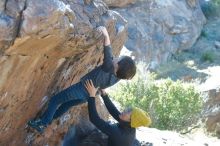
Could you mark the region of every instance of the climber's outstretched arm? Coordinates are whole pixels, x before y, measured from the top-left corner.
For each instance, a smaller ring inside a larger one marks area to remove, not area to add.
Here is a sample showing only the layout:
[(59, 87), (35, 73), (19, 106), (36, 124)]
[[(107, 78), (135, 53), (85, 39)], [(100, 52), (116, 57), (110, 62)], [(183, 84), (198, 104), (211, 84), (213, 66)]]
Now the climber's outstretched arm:
[(99, 31), (103, 34), (104, 38), (104, 46), (109, 46), (111, 44), (109, 35), (107, 30), (106, 27), (102, 26), (100, 26), (96, 29)]
[(111, 45), (110, 40), (110, 38), (107, 30), (106, 27), (102, 26), (98, 27), (97, 30), (101, 32), (103, 34), (104, 38), (104, 57), (102, 67), (102, 69), (106, 72), (114, 73), (113, 57)]

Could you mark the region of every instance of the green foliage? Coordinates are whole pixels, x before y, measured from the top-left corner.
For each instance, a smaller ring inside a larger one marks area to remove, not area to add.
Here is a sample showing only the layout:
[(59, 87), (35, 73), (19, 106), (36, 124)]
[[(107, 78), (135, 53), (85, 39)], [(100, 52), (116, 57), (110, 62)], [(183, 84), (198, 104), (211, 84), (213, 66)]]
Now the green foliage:
[(219, 6), (220, 4), (220, 0), (212, 0), (214, 4)]
[(220, 10), (220, 0), (209, 0), (211, 1), (204, 2), (201, 6), (202, 10), (204, 14), (207, 18), (215, 16), (219, 16)]
[(208, 52), (203, 53), (201, 57), (201, 60), (204, 61), (214, 62), (215, 56), (216, 55), (212, 52), (210, 51), (206, 51)]
[(201, 35), (201, 36), (206, 38), (207, 36), (208, 38), (208, 35), (206, 31), (202, 30)]
[(169, 79), (163, 80), (159, 82), (154, 80), (155, 74), (147, 79), (140, 76), (135, 78), (132, 82), (129, 83), (119, 84), (119, 88), (118, 88), (112, 92), (113, 97), (124, 107), (129, 106), (134, 106), (139, 107), (143, 109), (149, 113), (153, 121), (152, 126), (153, 127), (163, 130), (175, 130), (180, 131), (195, 123), (201, 111), (202, 105), (202, 100), (199, 93), (195, 89), (193, 85), (184, 83), (180, 81), (175, 82)]

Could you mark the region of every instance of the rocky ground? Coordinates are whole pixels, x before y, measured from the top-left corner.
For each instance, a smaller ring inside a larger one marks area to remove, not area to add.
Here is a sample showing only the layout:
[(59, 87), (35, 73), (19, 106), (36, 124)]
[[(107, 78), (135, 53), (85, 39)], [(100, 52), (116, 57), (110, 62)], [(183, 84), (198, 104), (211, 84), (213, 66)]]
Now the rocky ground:
[[(197, 130), (193, 132), (193, 134), (182, 135), (178, 133), (169, 131), (162, 131), (157, 129), (151, 128), (142, 128), (137, 131), (137, 136), (142, 145), (140, 146), (218, 146), (220, 145), (220, 141), (216, 138), (214, 137), (210, 137), (204, 134), (203, 131), (201, 131)], [(147, 139), (147, 143), (146, 141)]]

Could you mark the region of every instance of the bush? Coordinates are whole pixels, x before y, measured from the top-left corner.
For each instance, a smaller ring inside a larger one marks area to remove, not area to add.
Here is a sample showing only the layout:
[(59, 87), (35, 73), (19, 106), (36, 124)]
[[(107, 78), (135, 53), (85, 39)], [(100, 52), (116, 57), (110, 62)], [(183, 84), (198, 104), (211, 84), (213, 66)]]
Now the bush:
[(203, 61), (208, 61), (212, 63), (213, 61), (214, 63), (215, 55), (213, 52), (208, 51), (204, 53), (203, 52), (201, 59)]
[(208, 36), (207, 32), (203, 30), (202, 29), (201, 36), (207, 38)]
[(207, 18), (215, 16), (220, 16), (219, 14), (220, 12), (219, 8), (220, 10), (220, 0), (209, 0), (211, 1), (206, 1), (201, 4), (201, 8), (204, 14)]
[(155, 75), (151, 75), (146, 81), (143, 77), (136, 77), (132, 82), (119, 84), (119, 87), (113, 92), (110, 94), (123, 106), (135, 106), (139, 107), (143, 109), (149, 113), (153, 121), (152, 126), (153, 127), (163, 130), (175, 130), (180, 131), (185, 129), (189, 126), (196, 122), (198, 118), (202, 108), (202, 100), (199, 93), (195, 89), (193, 85), (184, 83), (180, 81), (175, 82), (169, 79), (163, 80), (159, 82), (154, 80)]
[(215, 5), (220, 5), (220, 0), (212, 0)]

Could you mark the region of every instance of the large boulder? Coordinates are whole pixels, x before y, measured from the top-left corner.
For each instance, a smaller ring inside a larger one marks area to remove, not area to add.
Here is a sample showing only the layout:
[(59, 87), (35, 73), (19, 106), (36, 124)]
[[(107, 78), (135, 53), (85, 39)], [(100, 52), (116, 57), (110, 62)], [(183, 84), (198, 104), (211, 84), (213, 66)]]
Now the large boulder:
[(216, 89), (214, 89), (207, 91), (209, 97), (205, 104), (205, 108), (204, 113), (203, 113), (206, 125), (206, 128), (208, 132), (210, 132), (215, 133), (220, 139), (220, 91), (220, 87)]
[(201, 31), (206, 20), (202, 12), (199, 4), (197, 0), (138, 0), (134, 5), (130, 5), (125, 8), (115, 9), (128, 20), (128, 38), (126, 46), (129, 50), (134, 51), (134, 56), (135, 54), (137, 60), (143, 60), (149, 63), (151, 68), (155, 68), (157, 65), (167, 61), (172, 55), (180, 51), (189, 49), (195, 42), (200, 35)]
[[(105, 25), (109, 32), (114, 54), (118, 55), (125, 41), (127, 35), (126, 31), (127, 27), (126, 22), (118, 13), (108, 10), (107, 6), (100, 0), (29, 0), (5, 0), (0, 2), (0, 96), (0, 146), (43, 145), (59, 145), (65, 133), (70, 125), (79, 123), (83, 125), (85, 131), (92, 129), (93, 127), (88, 121), (86, 104), (81, 105), (74, 108), (61, 118), (53, 122), (46, 130), (44, 134), (40, 135), (26, 127), (26, 122), (37, 115), (51, 96), (79, 81), (80, 78), (96, 66), (102, 63), (103, 51), (103, 37), (94, 29), (100, 25)], [(98, 104), (98, 110), (102, 109), (100, 104)]]

